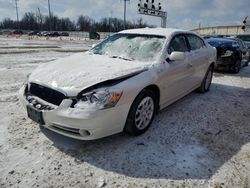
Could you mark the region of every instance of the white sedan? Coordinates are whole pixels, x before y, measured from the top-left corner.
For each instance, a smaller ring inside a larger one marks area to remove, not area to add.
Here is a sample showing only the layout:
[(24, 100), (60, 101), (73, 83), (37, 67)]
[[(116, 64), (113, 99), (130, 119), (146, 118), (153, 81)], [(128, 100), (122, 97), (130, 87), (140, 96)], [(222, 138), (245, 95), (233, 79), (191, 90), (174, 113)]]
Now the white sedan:
[(209, 90), (212, 79), (214, 65), (216, 61), (216, 49), (212, 47), (204, 40), (199, 36), (191, 32), (174, 29), (151, 28), (126, 30), (113, 35), (100, 43), (87, 52), (81, 53), (46, 64), (42, 65), (32, 72), (28, 79), (26, 84), (20, 89), (20, 98), (26, 109), (29, 118), (43, 126), (57, 133), (70, 137), (83, 140), (89, 140), (96, 139), (124, 131), (132, 135), (139, 135), (143, 133), (148, 129), (152, 122), (156, 113), (160, 110), (196, 89), (203, 93)]

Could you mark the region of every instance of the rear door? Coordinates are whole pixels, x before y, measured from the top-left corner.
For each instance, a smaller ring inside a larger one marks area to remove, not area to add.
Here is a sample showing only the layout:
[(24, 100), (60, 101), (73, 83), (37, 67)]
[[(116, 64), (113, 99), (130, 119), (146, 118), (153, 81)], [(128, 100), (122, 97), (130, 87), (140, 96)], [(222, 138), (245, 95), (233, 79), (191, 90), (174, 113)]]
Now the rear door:
[(199, 37), (195, 35), (191, 34), (187, 34), (186, 36), (190, 50), (189, 56), (189, 60), (194, 68), (193, 76), (192, 77), (192, 81), (193, 85), (197, 85), (201, 83), (204, 77), (207, 70), (206, 70), (209, 63), (209, 56), (206, 45), (205, 44), (203, 40)]

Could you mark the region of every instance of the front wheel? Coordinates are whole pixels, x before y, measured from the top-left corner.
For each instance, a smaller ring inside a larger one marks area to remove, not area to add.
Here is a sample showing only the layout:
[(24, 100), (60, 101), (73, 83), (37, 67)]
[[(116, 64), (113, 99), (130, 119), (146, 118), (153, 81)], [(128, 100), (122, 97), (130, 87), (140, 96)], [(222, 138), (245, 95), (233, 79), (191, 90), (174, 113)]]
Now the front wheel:
[(136, 98), (132, 105), (128, 115), (124, 130), (131, 135), (137, 136), (142, 134), (148, 129), (152, 122), (154, 118), (157, 106), (157, 100), (156, 96), (152, 91), (148, 90), (143, 90)]
[(239, 60), (237, 60), (233, 68), (233, 72), (237, 74), (237, 72), (238, 74), (241, 68), (241, 61)]
[(199, 92), (204, 93), (208, 91), (209, 91), (212, 81), (213, 74), (213, 70), (214, 70), (212, 66), (210, 66), (207, 72), (206, 73), (206, 74), (202, 82), (200, 87), (198, 89)]

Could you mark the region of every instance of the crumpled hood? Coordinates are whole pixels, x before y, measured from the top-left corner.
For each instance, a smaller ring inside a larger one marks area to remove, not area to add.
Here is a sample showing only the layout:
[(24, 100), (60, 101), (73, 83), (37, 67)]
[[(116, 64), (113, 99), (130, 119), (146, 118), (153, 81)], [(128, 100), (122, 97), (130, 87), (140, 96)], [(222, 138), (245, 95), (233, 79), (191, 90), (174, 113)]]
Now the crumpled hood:
[(122, 60), (124, 59), (113, 58), (103, 55), (97, 55), (85, 53), (79, 53), (69, 57), (56, 60), (56, 61), (41, 65), (34, 71), (32, 73), (29, 78), (29, 82), (37, 83), (42, 85), (56, 89), (62, 91), (68, 95), (75, 95), (84, 89), (101, 82), (130, 74), (144, 69), (153, 63), (130, 61)]

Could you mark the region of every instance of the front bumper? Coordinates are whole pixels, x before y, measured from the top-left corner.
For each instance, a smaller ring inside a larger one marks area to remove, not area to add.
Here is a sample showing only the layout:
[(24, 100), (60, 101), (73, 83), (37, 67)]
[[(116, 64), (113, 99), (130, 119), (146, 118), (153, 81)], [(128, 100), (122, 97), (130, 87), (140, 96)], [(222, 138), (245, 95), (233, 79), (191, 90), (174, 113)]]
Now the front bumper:
[(218, 58), (216, 63), (215, 68), (217, 70), (223, 70), (228, 71), (232, 70), (235, 64), (234, 59), (232, 56), (227, 56), (229, 57)]
[[(72, 99), (66, 99), (58, 106), (53, 108), (53, 110), (41, 110), (43, 118), (45, 124), (42, 126), (60, 134), (73, 138), (83, 140), (92, 140), (104, 137), (121, 132), (123, 131), (126, 120), (130, 106), (129, 104), (117, 105), (116, 107), (103, 110), (79, 109), (71, 108)], [(20, 89), (19, 96), (20, 100), (25, 108), (27, 105), (32, 106), (27, 100), (25, 94), (25, 85)], [(43, 102), (41, 98), (42, 103)]]

